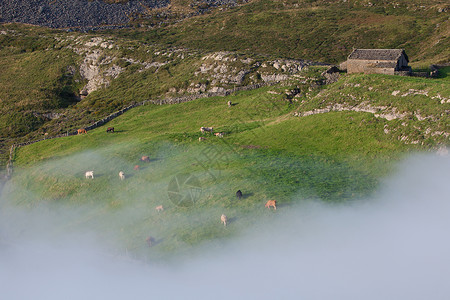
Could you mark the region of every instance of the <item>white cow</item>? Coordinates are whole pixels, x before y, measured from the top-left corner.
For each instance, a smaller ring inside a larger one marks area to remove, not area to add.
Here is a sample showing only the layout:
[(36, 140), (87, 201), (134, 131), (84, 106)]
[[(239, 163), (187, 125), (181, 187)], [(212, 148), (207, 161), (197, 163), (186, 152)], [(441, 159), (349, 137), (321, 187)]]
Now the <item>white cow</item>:
[(87, 171), (85, 174), (86, 179), (89, 178), (94, 179), (94, 172), (92, 171)]
[(225, 227), (227, 224), (227, 216), (223, 214), (221, 216), (221, 221), (224, 225)]
[(123, 180), (125, 179), (125, 175), (123, 171), (120, 171), (119, 173), (119, 177), (122, 181)]
[(200, 130), (202, 133), (207, 132), (213, 132), (213, 127), (201, 127)]

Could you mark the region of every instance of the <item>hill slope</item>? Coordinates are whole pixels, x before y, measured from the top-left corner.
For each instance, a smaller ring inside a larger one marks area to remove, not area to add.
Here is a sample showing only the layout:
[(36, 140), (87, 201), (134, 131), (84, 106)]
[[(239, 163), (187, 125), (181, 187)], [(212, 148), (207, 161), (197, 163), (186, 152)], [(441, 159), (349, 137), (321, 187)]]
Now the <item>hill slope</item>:
[(283, 1), (257, 0), (234, 8), (194, 17), (172, 25), (119, 31), (119, 33), (142, 40), (168, 43), (180, 47), (188, 47), (213, 51), (239, 51), (247, 53), (256, 53), (279, 57), (299, 58), (330, 63), (337, 63), (343, 61), (353, 48), (404, 48), (413, 62), (428, 65), (432, 63), (448, 62), (450, 58), (448, 49), (450, 44), (450, 24), (448, 17), (450, 8), (446, 1), (437, 0), (423, 1), (378, 1), (354, 0), (344, 1), (326, 0), (304, 1)]
[[(40, 138), (45, 134), (55, 135), (86, 126), (127, 105), (146, 100), (197, 94), (255, 84), (270, 84), (288, 79), (300, 78), (302, 69), (313, 61), (333, 63), (342, 61), (353, 47), (405, 48), (414, 66), (423, 67), (431, 63), (445, 63), (449, 61), (449, 34), (448, 5), (445, 1), (436, 0), (422, 1), (378, 1), (374, 3), (367, 1), (265, 1), (252, 1), (233, 7), (213, 8), (226, 2), (192, 2), (179, 0), (171, 2), (170, 6), (145, 10), (133, 18), (132, 23), (135, 27), (98, 34), (47, 30), (43, 28), (5, 24), (0, 27), (0, 63), (2, 70), (0, 77), (0, 141), (0, 160), (5, 161), (9, 144)], [(19, 12), (30, 15), (41, 6), (55, 6), (68, 4), (63, 1), (29, 3), (34, 9)], [(74, 1), (73, 5), (107, 5), (102, 2)], [(135, 1), (128, 4), (113, 4), (121, 9), (134, 7)], [(202, 11), (203, 15), (196, 15), (195, 11)], [(13, 0), (8, 5), (15, 5)]]
[[(198, 245), (207, 241), (218, 247), (224, 238), (236, 235), (257, 219), (279, 217), (288, 206), (311, 199), (333, 202), (354, 201), (372, 195), (376, 190), (379, 180), (394, 168), (393, 163), (407, 151), (442, 143), (442, 136), (422, 136), (424, 144), (407, 144), (400, 138), (404, 132), (397, 132), (394, 128), (415, 127), (423, 121), (405, 117), (406, 126), (370, 112), (346, 110), (300, 116), (293, 115), (324, 105), (327, 93), (335, 89), (345, 91), (344, 86), (364, 82), (365, 89), (370, 84), (372, 93), (387, 80), (395, 81), (395, 88), (408, 91), (420, 82), (427, 87), (428, 95), (408, 95), (401, 99), (410, 99), (411, 112), (438, 101), (432, 99), (437, 91), (448, 99), (448, 88), (441, 91), (439, 87), (446, 79), (439, 80), (375, 76), (348, 75), (318, 94), (299, 98), (300, 105), (286, 99), (284, 86), (275, 86), (237, 93), (226, 97), (212, 97), (174, 105), (147, 105), (132, 109), (107, 124), (116, 128), (116, 133), (106, 133), (102, 126), (85, 134), (44, 141), (17, 149), (14, 175), (1, 194), (15, 205), (32, 207), (52, 211), (71, 211), (49, 233), (56, 236), (66, 231), (94, 232), (117, 253), (131, 253), (140, 259), (165, 257), (172, 252), (187, 253)], [(402, 102), (394, 96), (375, 98), (379, 101), (391, 101), (390, 106), (402, 111)], [(223, 138), (199, 132), (199, 126), (212, 126), (216, 132), (224, 132)], [(267, 199), (277, 199), (279, 207), (276, 213), (263, 208)], [(437, 128), (446, 128), (448, 141), (448, 115), (433, 121)], [(427, 112), (427, 116), (448, 109), (449, 103), (436, 103), (436, 107)], [(225, 229), (218, 219), (223, 212), (230, 217), (230, 225)], [(159, 243), (150, 250), (144, 241), (149, 234)], [(86, 170), (94, 170), (94, 180), (83, 178)], [(243, 190), (244, 199), (236, 200), (234, 194), (237, 189)], [(142, 155), (150, 155), (150, 163), (138, 161)], [(187, 187), (173, 184), (187, 179), (191, 180)], [(153, 209), (162, 204), (166, 209), (161, 214)], [(126, 179), (122, 182), (117, 174), (124, 170)], [(351, 89), (357, 95), (363, 95), (365, 90)], [(237, 104), (228, 108), (226, 101)], [(141, 166), (139, 171), (133, 170), (135, 165)], [(199, 141), (199, 137), (206, 137), (205, 141)], [(380, 95), (391, 92), (383, 90)]]

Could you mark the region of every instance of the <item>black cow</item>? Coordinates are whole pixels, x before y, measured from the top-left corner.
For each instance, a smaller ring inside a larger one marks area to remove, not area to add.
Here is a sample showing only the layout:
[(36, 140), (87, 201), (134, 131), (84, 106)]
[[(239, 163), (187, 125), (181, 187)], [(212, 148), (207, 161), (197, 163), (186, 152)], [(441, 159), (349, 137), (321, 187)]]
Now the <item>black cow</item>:
[(146, 240), (148, 246), (151, 247), (154, 245), (155, 239), (153, 237), (149, 236)]
[(241, 190), (238, 190), (236, 193), (236, 197), (240, 200), (243, 194), (242, 194)]
[(106, 131), (107, 133), (110, 132), (114, 133), (114, 127), (108, 127)]

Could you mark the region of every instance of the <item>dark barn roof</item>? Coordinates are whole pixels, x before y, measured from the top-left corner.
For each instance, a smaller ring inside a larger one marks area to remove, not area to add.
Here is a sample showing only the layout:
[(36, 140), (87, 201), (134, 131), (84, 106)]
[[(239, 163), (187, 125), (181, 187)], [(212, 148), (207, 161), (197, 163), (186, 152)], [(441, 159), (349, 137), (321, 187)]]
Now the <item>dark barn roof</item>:
[(409, 60), (404, 50), (402, 49), (355, 49), (348, 57), (348, 59), (369, 60), (397, 60), (401, 57), (402, 53), (408, 62), (409, 62)]

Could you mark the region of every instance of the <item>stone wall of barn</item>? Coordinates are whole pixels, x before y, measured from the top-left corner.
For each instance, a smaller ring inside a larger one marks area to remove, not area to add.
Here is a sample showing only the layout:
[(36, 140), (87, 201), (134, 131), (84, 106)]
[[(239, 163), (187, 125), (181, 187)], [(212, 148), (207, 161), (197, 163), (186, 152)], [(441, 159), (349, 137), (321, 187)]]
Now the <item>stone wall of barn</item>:
[(347, 68), (347, 73), (351, 74), (352, 73), (378, 74), (381, 74), (394, 75), (395, 69), (393, 68), (380, 68), (375, 66), (376, 61), (377, 62), (393, 62), (391, 61), (383, 61), (363, 60), (357, 60), (351, 59), (353, 60), (347, 60), (346, 66)]

